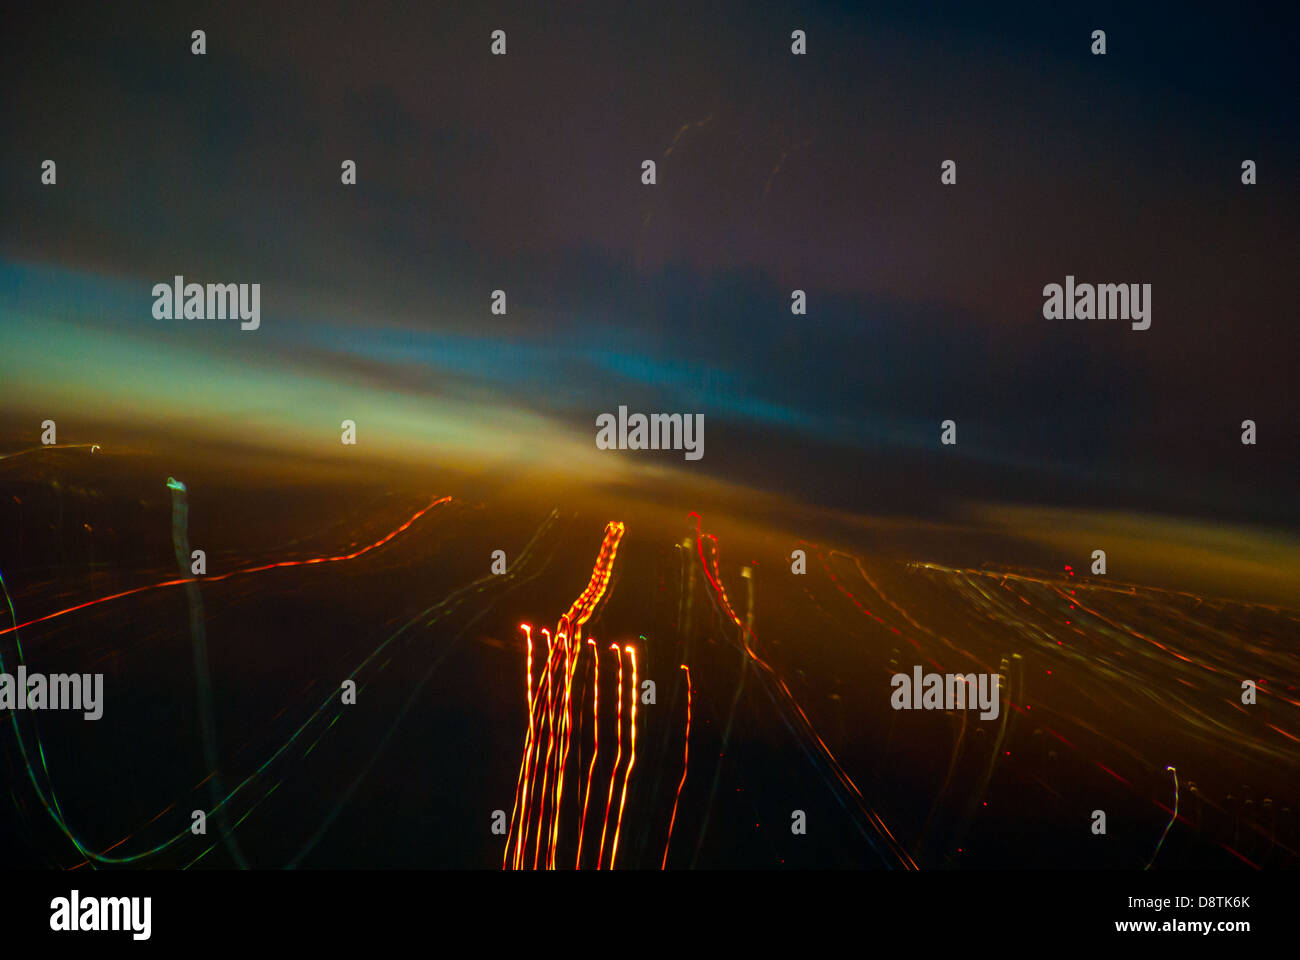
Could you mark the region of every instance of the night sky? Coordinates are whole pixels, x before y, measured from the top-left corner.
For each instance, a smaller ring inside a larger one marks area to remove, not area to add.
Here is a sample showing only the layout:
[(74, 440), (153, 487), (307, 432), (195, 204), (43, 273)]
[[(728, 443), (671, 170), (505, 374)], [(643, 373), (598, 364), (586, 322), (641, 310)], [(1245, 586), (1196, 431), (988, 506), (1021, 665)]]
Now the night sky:
[[(45, 5), (10, 15), (1, 43), (6, 106), (0, 118), (0, 388), (6, 440), (35, 442), (40, 419), (56, 418), (63, 438), (110, 443), (148, 429), (179, 442), (243, 443), (296, 456), (335, 455), (342, 418), (359, 423), (359, 454), (414, 466), (436, 459), (487, 472), (539, 471), (584, 483), (697, 474), (811, 505), (864, 513), (944, 513), (968, 501), (1084, 507), (1298, 528), (1295, 292), (1298, 200), (1295, 15), (1170, 5), (1141, 12), (1090, 4), (915, 10), (916, 5), (740, 4), (341, 4)], [(618, 408), (706, 415), (706, 455), (599, 453), (593, 446), (595, 416)], [(194, 282), (260, 282), (262, 329), (243, 333), (233, 321), (154, 320), (150, 288), (179, 274)], [(1082, 282), (1152, 284), (1152, 328), (1137, 333), (1123, 320), (1044, 320), (1042, 287), (1070, 274)], [(958, 422), (958, 446), (939, 445), (939, 421)], [(808, 316), (790, 315), (793, 288), (808, 292)], [(490, 56), (490, 32), (507, 31), (508, 55)], [(490, 291), (507, 291), (508, 315), (489, 313)], [(807, 30), (808, 55), (791, 55), (790, 32)], [(1245, 418), (1258, 422), (1258, 446), (1239, 443)], [(340, 185), (342, 160), (356, 160), (358, 185)], [(42, 160), (58, 162), (57, 186), (40, 184)], [(1090, 54), (1091, 30), (1106, 30), (1108, 54)], [(192, 29), (207, 31), (207, 55), (190, 54)], [(943, 160), (958, 161), (957, 185), (940, 185)], [(1241, 184), (1242, 160), (1257, 162), (1258, 185)], [(657, 185), (640, 183), (644, 159), (657, 161)]]

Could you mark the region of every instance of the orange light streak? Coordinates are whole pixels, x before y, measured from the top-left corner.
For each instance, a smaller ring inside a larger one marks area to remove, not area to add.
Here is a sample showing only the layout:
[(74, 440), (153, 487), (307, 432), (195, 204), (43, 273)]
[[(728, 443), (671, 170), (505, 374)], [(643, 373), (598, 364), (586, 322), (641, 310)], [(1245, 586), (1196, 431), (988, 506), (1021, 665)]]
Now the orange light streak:
[(639, 689), (637, 679), (637, 665), (634, 647), (627, 645), (623, 648), (629, 656), (632, 667), (632, 680), (630, 692), (631, 711), (630, 722), (630, 752), (629, 761), (624, 774), (623, 787), (611, 854), (609, 869), (614, 869), (629, 781), (636, 759), (636, 708)]
[(406, 530), (417, 520), (434, 507), (453, 500), (451, 495), (433, 499), (426, 507), (417, 512), (401, 525), (376, 542), (350, 554), (280, 562), (234, 571), (225, 574), (173, 579), (135, 588), (82, 603), (0, 630), (0, 636), (80, 610), (102, 603), (130, 596), (151, 590), (197, 582), (212, 583), (233, 577), (286, 567), (352, 560), (386, 544), (398, 535)]
[(661, 869), (666, 869), (666, 863), (678, 805), (682, 789), (686, 780), (689, 757), (689, 742), (692, 692), (689, 667), (683, 663), (679, 668), (686, 672), (687, 692), (685, 739), (683, 762), (683, 773), (676, 792)]
[[(541, 789), (538, 794), (539, 802), (539, 810), (533, 866), (534, 871), (538, 866), (541, 840), (544, 830), (546, 811), (546, 788), (550, 773), (551, 759), (555, 744), (555, 714), (554, 710), (555, 690), (550, 681), (552, 670), (552, 657), (548, 655), (546, 680), (548, 688), (546, 715), (548, 738)], [(560, 634), (551, 645), (551, 650), (559, 650), (565, 638)]]
[(510, 850), (510, 838), (513, 834), (516, 815), (519, 811), (528, 758), (530, 754), (534, 729), (532, 683), (532, 648), (531, 625), (522, 623), (519, 628), (525, 633), (527, 649), (526, 684), (526, 695), (528, 706), (528, 726), (525, 739), (524, 754), (524, 761), (521, 765), (518, 777), (515, 797), (506, 844), (503, 850), (502, 869), (505, 869)]
[(593, 775), (598, 755), (598, 735), (599, 727), (598, 694), (599, 689), (598, 652), (594, 638), (585, 641), (592, 646), (592, 653), (594, 674), (593, 687), (593, 751), (588, 772), (588, 779), (584, 798), (578, 838), (578, 847), (575, 862), (575, 869), (580, 869), (583, 838)]
[[(518, 817), (512, 816), (503, 864), (507, 861), (513, 843), (515, 868), (524, 867), (528, 838), (534, 837), (533, 868), (556, 869), (567, 762), (573, 744), (574, 710), (582, 707), (573, 701), (572, 688), (583, 650), (582, 629), (598, 609), (608, 590), (618, 549), (625, 527), (620, 521), (608, 522), (589, 582), (558, 623), (553, 641), (547, 632), (548, 655), (536, 696), (532, 693), (530, 640), (527, 686), (529, 724), (517, 787)], [(577, 866), (581, 864), (582, 840), (598, 746), (598, 658), (594, 641), (586, 641), (593, 646), (595, 686), (593, 690), (594, 741), (596, 746), (588, 772), (588, 779), (579, 826)], [(542, 752), (542, 731), (546, 733), (546, 750)], [(620, 657), (620, 721), (621, 725), (621, 661)], [(540, 788), (537, 784), (539, 767), (542, 773)]]
[(598, 856), (597, 870), (599, 870), (603, 861), (603, 851), (612, 799), (617, 772), (621, 762), (622, 744), (622, 702), (623, 680), (623, 660), (617, 644), (611, 644), (610, 649), (614, 650), (619, 657), (618, 686), (618, 697), (617, 720), (619, 737), (614, 766), (611, 771), (607, 799), (607, 804), (601, 836), (600, 849)]

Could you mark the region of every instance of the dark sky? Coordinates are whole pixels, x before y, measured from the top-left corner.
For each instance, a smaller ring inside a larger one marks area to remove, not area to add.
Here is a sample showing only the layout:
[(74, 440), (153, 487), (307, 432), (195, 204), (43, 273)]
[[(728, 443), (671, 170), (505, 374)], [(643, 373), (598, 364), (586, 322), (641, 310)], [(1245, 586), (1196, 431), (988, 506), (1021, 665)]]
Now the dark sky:
[[(967, 4), (531, 4), (364, 3), (44, 6), (11, 16), (2, 41), (5, 108), (0, 125), (0, 319), (4, 404), (38, 404), (49, 381), (25, 372), (44, 317), (58, 315), (108, 338), (130, 335), (237, 360), (239, 332), (151, 327), (148, 288), (173, 276), (263, 284), (262, 349), (280, 365), (403, 397), (406, 411), (447, 398), (523, 409), (590, 446), (595, 414), (618, 407), (706, 414), (706, 457), (696, 465), (658, 461), (853, 510), (921, 510), (956, 497), (1092, 505), (1300, 525), (1295, 290), (1300, 171), (1295, 104), (1297, 15), (1169, 4), (1136, 11), (1096, 4), (1003, 5), (991, 13)], [(1137, 333), (1119, 320), (1044, 320), (1041, 288), (1069, 274), (1082, 281), (1152, 284), (1152, 329)], [(939, 447), (939, 421), (958, 421), (958, 448)], [(237, 379), (213, 377), (212, 404), (239, 391)], [(58, 160), (58, 188), (39, 185), (42, 159)], [(492, 289), (508, 290), (508, 316), (488, 314)], [(809, 316), (789, 314), (792, 288), (808, 291)], [(1258, 421), (1259, 446), (1242, 448), (1239, 423)], [(339, 185), (341, 160), (357, 161), (358, 186)], [(489, 56), (489, 34), (507, 30), (508, 55)], [(792, 29), (807, 30), (808, 55), (790, 55)], [(957, 186), (939, 184), (942, 160), (958, 161)], [(191, 56), (189, 33), (206, 29), (208, 54)], [(1090, 55), (1091, 30), (1106, 30), (1108, 55)], [(1240, 184), (1241, 160), (1257, 161), (1259, 184)], [(61, 326), (54, 350), (88, 350)], [(640, 184), (642, 160), (658, 162), (658, 184)], [(139, 369), (108, 385), (119, 403)]]

